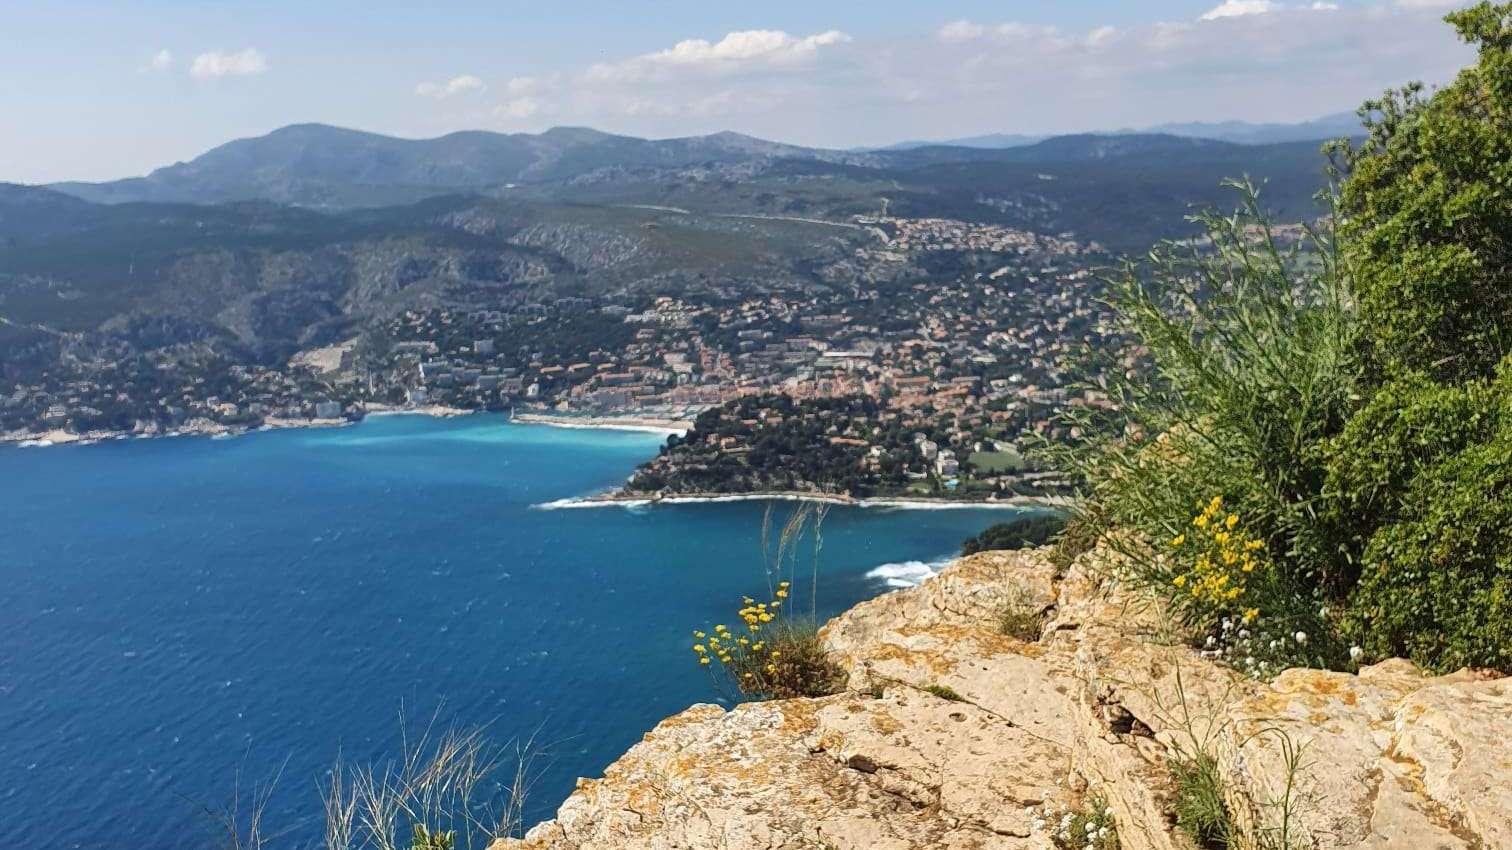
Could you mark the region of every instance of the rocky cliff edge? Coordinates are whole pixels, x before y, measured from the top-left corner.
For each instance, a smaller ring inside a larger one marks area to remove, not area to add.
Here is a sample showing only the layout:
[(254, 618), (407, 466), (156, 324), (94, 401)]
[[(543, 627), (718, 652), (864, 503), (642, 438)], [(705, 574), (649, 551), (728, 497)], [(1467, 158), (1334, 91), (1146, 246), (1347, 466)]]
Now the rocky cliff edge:
[[(729, 710), (701, 703), (663, 721), (596, 779), (583, 779), (552, 820), (534, 826), (523, 840), (502, 840), (491, 850), (906, 850), (1012, 850), (1056, 847), (1044, 813), (1082, 810), (1093, 800), (1112, 813), (1123, 850), (1186, 850), (1195, 846), (1173, 823), (1173, 753), (1201, 746), (1218, 760), (1230, 808), (1247, 844), (1276, 837), (1283, 818), (1293, 848), (1512, 849), (1512, 679), (1474, 670), (1429, 677), (1406, 661), (1390, 660), (1350, 673), (1290, 669), (1269, 683), (1251, 681), (1207, 660), (1171, 636), (1158, 605), (1097, 576), (1110, 574), (1107, 552), (1090, 551), (1061, 572), (1043, 549), (984, 553), (957, 561), (932, 580), (858, 605), (826, 625), (823, 640), (849, 675), (849, 690), (829, 697), (743, 704)], [(1008, 605), (1042, 614), (1038, 639), (1026, 641), (1003, 635), (998, 625)], [(1287, 770), (1287, 749), (1300, 747), (1301, 769)]]

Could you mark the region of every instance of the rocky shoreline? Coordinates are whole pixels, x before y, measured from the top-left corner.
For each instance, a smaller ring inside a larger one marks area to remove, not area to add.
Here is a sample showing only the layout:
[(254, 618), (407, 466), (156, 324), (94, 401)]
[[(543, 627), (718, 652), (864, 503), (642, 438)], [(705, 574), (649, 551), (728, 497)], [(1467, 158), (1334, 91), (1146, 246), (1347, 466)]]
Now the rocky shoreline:
[(558, 500), (539, 506), (553, 509), (720, 503), (748, 501), (791, 501), (870, 508), (888, 508), (946, 510), (951, 509), (1058, 509), (1068, 507), (1070, 500), (1063, 497), (1012, 497), (1007, 499), (985, 500), (943, 499), (896, 497), (852, 497), (847, 495), (796, 491), (765, 491), (745, 493), (706, 492), (702, 493), (641, 493), (633, 491), (617, 490), (605, 493), (576, 498)]
[(173, 428), (143, 431), (119, 431), (105, 430), (77, 433), (59, 429), (0, 433), (0, 444), (13, 443), (23, 447), (47, 447), (65, 445), (88, 445), (111, 440), (193, 437), (227, 438), (262, 431), (294, 428), (345, 427), (370, 416), (401, 415), (422, 415), (444, 417), (467, 415), (474, 411), (437, 405), (402, 407), (375, 404), (369, 406), (354, 418), (326, 418), (294, 419), (269, 417), (256, 426), (231, 426), (208, 419), (195, 419)]
[[(1095, 806), (1112, 816), (1121, 850), (1192, 850), (1191, 840), (1173, 824), (1175, 754), (1198, 746), (1216, 759), (1229, 809), (1244, 842), (1276, 836), (1284, 814), (1288, 848), (1369, 850), (1512, 847), (1512, 680), (1484, 670), (1432, 676), (1397, 658), (1345, 673), (1293, 668), (1267, 683), (1249, 680), (1170, 639), (1168, 623), (1156, 602), (1104, 579), (1114, 556), (1095, 549), (1061, 570), (1046, 549), (984, 553), (959, 560), (922, 585), (864, 602), (825, 625), (821, 639), (850, 678), (845, 692), (826, 697), (720, 706), (698, 704), (660, 723), (597, 779), (582, 779), (553, 819), (534, 826), (523, 839), (500, 840), (491, 850), (923, 850), (1044, 850), (1072, 846), (1054, 835), (1066, 814)], [(1001, 634), (996, 623), (1008, 605), (1030, 606), (1043, 617), (1038, 637), (1027, 641)], [(1288, 748), (1301, 748), (1300, 768), (1286, 769)]]

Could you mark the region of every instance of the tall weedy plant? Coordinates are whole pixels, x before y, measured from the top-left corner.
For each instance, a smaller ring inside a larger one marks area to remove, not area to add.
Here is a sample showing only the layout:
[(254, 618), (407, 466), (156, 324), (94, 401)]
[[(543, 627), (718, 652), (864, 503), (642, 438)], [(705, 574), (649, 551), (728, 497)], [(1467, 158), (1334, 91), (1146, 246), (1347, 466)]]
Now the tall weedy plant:
[(1244, 181), (1228, 183), (1241, 194), (1241, 208), (1231, 216), (1208, 212), (1194, 218), (1205, 232), (1201, 239), (1162, 243), (1142, 262), (1130, 262), (1109, 278), (1109, 301), (1123, 346), (1110, 379), (1095, 388), (1108, 396), (1109, 408), (1073, 407), (1062, 416), (1075, 438), (1069, 444), (1040, 446), (1053, 463), (1079, 474), (1086, 488), (1083, 512), (1119, 529), (1136, 578), (1162, 588), (1185, 620), (1213, 625), (1222, 618), (1264, 615), (1292, 620), (1314, 619), (1333, 570), (1335, 542), (1317, 515), (1325, 473), (1324, 440), (1341, 428), (1352, 406), (1354, 320), (1329, 223), (1278, 230), (1262, 212), (1257, 187)]

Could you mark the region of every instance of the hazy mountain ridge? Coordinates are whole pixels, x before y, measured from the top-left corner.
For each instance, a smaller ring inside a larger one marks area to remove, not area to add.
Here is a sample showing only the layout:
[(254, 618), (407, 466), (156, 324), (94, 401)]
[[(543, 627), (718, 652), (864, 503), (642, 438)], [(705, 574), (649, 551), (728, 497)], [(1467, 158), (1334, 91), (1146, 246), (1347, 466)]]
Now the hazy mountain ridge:
[(1234, 148), (1265, 146), (1205, 138), (1199, 130), (1210, 128), (1213, 135), (1257, 140), (1265, 136), (1300, 136), (1319, 140), (1339, 133), (1338, 118), (1332, 117), (1305, 125), (1170, 125), (1168, 132), (1063, 135), (1046, 138), (996, 135), (945, 143), (905, 143), (875, 151), (838, 151), (785, 144), (729, 132), (703, 136), (650, 140), (573, 127), (557, 127), (536, 135), (465, 131), (430, 139), (406, 139), (319, 124), (290, 125), (262, 136), (231, 141), (189, 161), (162, 167), (143, 177), (99, 183), (65, 182), (50, 187), (98, 204), (146, 201), (208, 204), (252, 199), (323, 208), (384, 207), (455, 192), (497, 192), (514, 186), (718, 177), (741, 179), (763, 172), (782, 161), (800, 160), (838, 168), (913, 169), (943, 162), (1063, 162), (1218, 151), (1240, 162), (1262, 152)]
[[(1358, 135), (1360, 131), (1359, 119), (1354, 112), (1339, 112), (1302, 122), (1290, 123), (1256, 123), (1240, 120), (1205, 122), (1168, 122), (1141, 129), (1128, 128), (1082, 135), (1116, 136), (1125, 135), (1168, 135), (1244, 144), (1264, 144), (1317, 140)], [(989, 133), (979, 135), (938, 140), (911, 140), (874, 148), (857, 148), (868, 151), (897, 151), (928, 147), (958, 147), (982, 149), (1005, 149), (1031, 145), (1053, 137), (1057, 134), (1031, 134)]]
[(214, 203), (255, 198), (294, 204), (335, 207), (381, 206), (454, 191), (481, 191), (514, 184), (570, 180), (600, 169), (673, 169), (708, 163), (730, 163), (762, 158), (795, 157), (838, 162), (864, 162), (865, 155), (802, 148), (730, 133), (655, 141), (605, 133), (587, 128), (558, 127), (539, 134), (504, 134), (466, 130), (431, 139), (406, 139), (319, 124), (284, 126), (266, 135), (227, 142), (194, 159), (159, 168), (144, 177), (99, 183), (62, 182), (52, 188), (95, 202), (160, 201)]

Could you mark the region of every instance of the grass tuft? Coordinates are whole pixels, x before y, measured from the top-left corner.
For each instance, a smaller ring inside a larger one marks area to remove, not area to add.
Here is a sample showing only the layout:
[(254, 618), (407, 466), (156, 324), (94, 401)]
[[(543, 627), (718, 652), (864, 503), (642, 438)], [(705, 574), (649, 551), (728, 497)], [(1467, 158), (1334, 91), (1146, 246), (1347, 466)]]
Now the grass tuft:
[(1015, 586), (1010, 595), (1005, 601), (998, 615), (997, 630), (1001, 634), (1029, 643), (1039, 640), (1044, 622), (1044, 615), (1038, 606), (1035, 606), (1022, 589)]
[(947, 686), (936, 684), (930, 684), (923, 689), (935, 696), (948, 701), (955, 702), (966, 702), (965, 698), (953, 689)]

